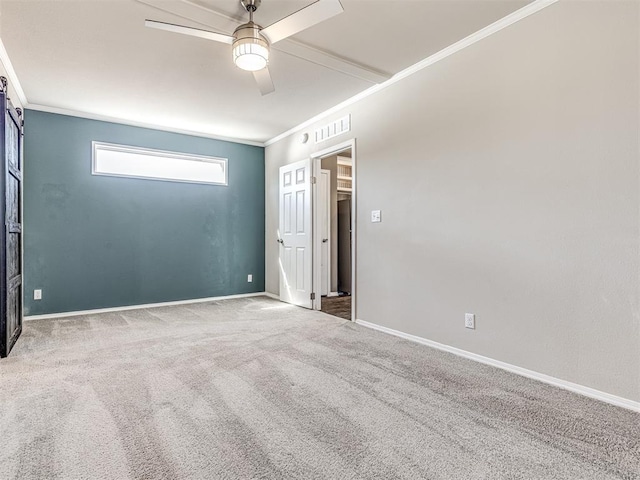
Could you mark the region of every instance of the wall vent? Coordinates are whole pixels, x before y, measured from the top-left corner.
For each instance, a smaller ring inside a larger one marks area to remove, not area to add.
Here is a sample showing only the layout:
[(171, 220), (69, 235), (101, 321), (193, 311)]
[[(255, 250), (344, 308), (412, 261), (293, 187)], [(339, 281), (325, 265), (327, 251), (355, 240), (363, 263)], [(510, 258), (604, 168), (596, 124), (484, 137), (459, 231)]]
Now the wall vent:
[(323, 126), (315, 131), (315, 143), (319, 143), (326, 140), (334, 137), (344, 133), (350, 131), (351, 127), (351, 121), (350, 114), (346, 116), (341, 118)]

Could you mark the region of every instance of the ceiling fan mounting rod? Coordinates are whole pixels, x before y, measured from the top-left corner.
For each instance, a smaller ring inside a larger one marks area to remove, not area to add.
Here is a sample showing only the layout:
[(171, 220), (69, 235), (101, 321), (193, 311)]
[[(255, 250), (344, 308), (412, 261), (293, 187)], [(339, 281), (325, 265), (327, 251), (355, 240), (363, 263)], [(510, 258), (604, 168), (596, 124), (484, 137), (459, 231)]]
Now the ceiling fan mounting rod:
[(240, 0), (240, 2), (244, 9), (248, 12), (249, 12), (250, 18), (249, 22), (253, 24), (253, 15), (254, 13), (260, 5), (261, 4), (261, 0)]

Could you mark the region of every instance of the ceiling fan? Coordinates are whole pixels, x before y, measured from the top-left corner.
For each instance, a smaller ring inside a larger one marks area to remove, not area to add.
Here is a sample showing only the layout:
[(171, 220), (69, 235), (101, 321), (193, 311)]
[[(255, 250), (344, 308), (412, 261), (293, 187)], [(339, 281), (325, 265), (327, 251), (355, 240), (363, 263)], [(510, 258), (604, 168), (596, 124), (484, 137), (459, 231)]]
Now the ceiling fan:
[(232, 45), (232, 58), (237, 67), (252, 72), (262, 95), (270, 94), (275, 90), (268, 66), (271, 45), (343, 12), (343, 8), (339, 0), (318, 0), (265, 28), (253, 22), (253, 16), (263, 0), (240, 0), (241, 5), (249, 14), (249, 22), (241, 25), (230, 35), (152, 20), (145, 20), (145, 26), (158, 29), (202, 38)]

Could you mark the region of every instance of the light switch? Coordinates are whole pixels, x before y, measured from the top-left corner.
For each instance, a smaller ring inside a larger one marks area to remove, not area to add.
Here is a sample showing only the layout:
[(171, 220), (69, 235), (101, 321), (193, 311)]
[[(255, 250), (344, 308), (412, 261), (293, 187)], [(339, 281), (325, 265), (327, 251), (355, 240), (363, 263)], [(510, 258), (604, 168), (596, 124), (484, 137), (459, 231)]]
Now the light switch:
[(377, 223), (381, 222), (381, 211), (379, 210), (373, 210), (371, 213), (371, 222), (373, 223)]

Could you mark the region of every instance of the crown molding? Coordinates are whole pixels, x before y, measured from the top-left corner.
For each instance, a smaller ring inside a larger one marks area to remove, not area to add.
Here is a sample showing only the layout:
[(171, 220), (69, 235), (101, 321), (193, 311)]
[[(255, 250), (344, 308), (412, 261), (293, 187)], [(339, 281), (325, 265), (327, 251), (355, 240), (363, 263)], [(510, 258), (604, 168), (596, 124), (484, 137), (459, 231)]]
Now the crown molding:
[(0, 60), (9, 78), (10, 85), (14, 89), (23, 108), (27, 108), (28, 102), (26, 96), (11, 62), (7, 52), (0, 37)]
[(145, 128), (167, 132), (217, 140), (253, 146), (264, 147), (264, 143), (260, 142), (200, 132), (164, 126), (148, 123), (128, 120), (118, 117), (113, 117), (105, 115), (92, 113), (57, 107), (29, 103), (24, 107), (27, 109), (87, 119), (115, 123), (122, 125)]
[(232, 137), (218, 135), (195, 131), (164, 126), (143, 122), (132, 121), (121, 118), (75, 110), (32, 103), (28, 101), (8, 54), (0, 37), (0, 61), (6, 72), (10, 85), (15, 91), (19, 99), (23, 109), (27, 109), (94, 120), (102, 121), (155, 130), (217, 140), (260, 147), (265, 147), (263, 142), (249, 140)]
[(373, 86), (265, 142), (255, 141), (163, 126), (142, 122), (133, 121), (115, 117), (63, 108), (29, 103), (4, 46), (0, 38), (0, 61), (3, 65), (11, 83), (24, 109), (28, 109), (120, 124), (157, 130), (260, 147), (267, 147), (314, 124), (320, 120), (329, 116), (374, 94), (473, 44), (557, 2), (559, 0), (536, 0), (531, 3), (499, 20), (396, 74), (387, 81)]
[(269, 146), (312, 125), (320, 120), (329, 116), (374, 94), (422, 70), (427, 67), (460, 51), (549, 6), (557, 2), (559, 0), (536, 0), (531, 3), (455, 43), (403, 70), (384, 82), (373, 86), (321, 113), (265, 142), (265, 146)]

